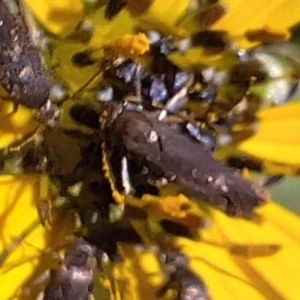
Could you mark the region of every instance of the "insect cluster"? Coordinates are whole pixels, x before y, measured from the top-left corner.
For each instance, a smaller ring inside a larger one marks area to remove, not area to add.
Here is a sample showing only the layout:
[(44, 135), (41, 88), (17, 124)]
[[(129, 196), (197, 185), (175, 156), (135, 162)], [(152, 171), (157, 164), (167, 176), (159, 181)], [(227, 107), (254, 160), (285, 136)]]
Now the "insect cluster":
[[(119, 57), (95, 61), (89, 49), (74, 54), (70, 59), (76, 67), (83, 68), (92, 64), (100, 64), (103, 79), (100, 86), (95, 92), (95, 99), (86, 103), (75, 98), (65, 100), (71, 104), (66, 112), (74, 122), (90, 130), (65, 129), (58, 117), (61, 107), (54, 108), (49, 99), (54, 82), (52, 75), (45, 67), (38, 49), (33, 45), (19, 4), (14, 1), (16, 12), (4, 1), (0, 1), (1, 30), (0, 79), (10, 99), (16, 104), (21, 104), (39, 110), (40, 120), (46, 120), (43, 130), (36, 130), (29, 139), (1, 151), (1, 173), (15, 173), (8, 166), (7, 161), (18, 161), (18, 171), (47, 173), (58, 192), (57, 199), (64, 199), (63, 211), (79, 218), (80, 222), (72, 233), (78, 237), (57, 269), (53, 271), (41, 299), (89, 299), (93, 293), (94, 276), (102, 258), (107, 255), (112, 262), (117, 262), (120, 257), (118, 245), (122, 243), (147, 247), (152, 243), (157, 247), (157, 256), (166, 258), (162, 264), (171, 266), (166, 282), (155, 295), (162, 298), (169, 288), (176, 291), (176, 299), (210, 299), (209, 294), (202, 280), (188, 269), (188, 261), (172, 243), (177, 236), (197, 238), (199, 230), (205, 226), (205, 221), (196, 211), (195, 206), (205, 201), (233, 216), (250, 218), (255, 208), (267, 200), (267, 194), (262, 187), (242, 178), (238, 172), (213, 158), (214, 150), (224, 145), (246, 138), (255, 131), (256, 113), (263, 105), (277, 105), (287, 102), (297, 91), (299, 83), (299, 61), (293, 57), (298, 51), (297, 46), (290, 44), (269, 44), (247, 51), (235, 47), (224, 32), (204, 30), (194, 34), (189, 39), (179, 40), (163, 36), (157, 32), (147, 32), (150, 48), (142, 57)], [(205, 66), (182, 69), (175, 62), (178, 55), (183, 57), (188, 54), (190, 47), (200, 47), (209, 53), (218, 53), (231, 59), (225, 68)], [(109, 20), (126, 5), (126, 1), (119, 1), (115, 7), (110, 0), (105, 12)], [(51, 225), (51, 219), (41, 212), (43, 223)], [(177, 207), (177, 213), (166, 208), (170, 202)], [(160, 230), (154, 230), (148, 225), (155, 220)], [(54, 199), (48, 208), (57, 213)], [(60, 212), (55, 222), (64, 222)]]

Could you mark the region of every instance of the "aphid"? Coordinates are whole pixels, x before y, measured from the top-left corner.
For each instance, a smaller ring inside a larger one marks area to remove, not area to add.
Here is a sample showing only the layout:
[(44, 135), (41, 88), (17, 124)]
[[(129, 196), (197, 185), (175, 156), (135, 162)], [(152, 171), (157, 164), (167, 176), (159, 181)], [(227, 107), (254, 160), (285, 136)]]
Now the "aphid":
[(189, 270), (187, 258), (182, 255), (177, 249), (169, 249), (164, 253), (165, 259), (165, 264), (171, 269), (168, 281), (157, 293), (157, 297), (161, 297), (170, 289), (176, 290), (176, 295), (174, 299), (179, 300), (209, 300), (210, 298), (209, 294), (205, 285), (200, 276), (195, 274)]
[(52, 270), (50, 280), (41, 296), (41, 300), (89, 300), (92, 293), (94, 272), (97, 265), (97, 249), (93, 246), (81, 240), (74, 244), (67, 251), (65, 257), (61, 262), (61, 267), (57, 270)]
[(46, 69), (44, 65), (39, 51), (32, 42), (24, 17), (23, 13), (18, 1), (0, 1), (0, 20), (1, 24), (0, 31), (1, 46), (0, 57), (0, 80), (4, 89), (8, 92), (8, 96), (4, 95), (3, 99), (7, 98), (11, 100), (16, 104), (22, 104), (31, 108), (39, 108), (45, 104), (48, 99), (53, 82), (51, 75)]

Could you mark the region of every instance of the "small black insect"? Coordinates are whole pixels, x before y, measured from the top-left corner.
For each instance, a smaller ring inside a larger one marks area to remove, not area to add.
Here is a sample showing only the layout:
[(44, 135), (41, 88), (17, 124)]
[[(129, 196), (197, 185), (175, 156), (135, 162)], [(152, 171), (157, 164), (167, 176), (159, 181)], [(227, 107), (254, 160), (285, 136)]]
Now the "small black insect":
[(87, 50), (85, 50), (74, 54), (71, 59), (71, 61), (75, 66), (80, 67), (86, 67), (95, 64), (96, 61), (91, 57), (91, 51)]
[(192, 35), (191, 40), (193, 46), (200, 46), (217, 53), (218, 52), (224, 51), (229, 44), (229, 39), (226, 32), (224, 31), (203, 30), (199, 32)]

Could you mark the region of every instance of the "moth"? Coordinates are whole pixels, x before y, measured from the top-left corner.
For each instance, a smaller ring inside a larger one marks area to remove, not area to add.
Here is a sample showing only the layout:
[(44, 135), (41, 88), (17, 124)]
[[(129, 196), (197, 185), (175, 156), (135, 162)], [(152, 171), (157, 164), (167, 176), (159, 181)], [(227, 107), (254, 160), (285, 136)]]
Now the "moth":
[[(154, 181), (162, 178), (179, 186), (180, 191), (189, 197), (206, 201), (221, 209), (230, 215), (245, 217), (250, 217), (254, 208), (267, 200), (267, 192), (250, 182), (243, 179), (232, 169), (215, 160), (211, 152), (185, 132), (183, 124), (175, 124), (157, 120), (155, 113), (128, 110), (115, 106), (108, 114), (107, 122), (104, 121), (105, 148), (112, 163), (123, 158), (127, 159), (129, 167), (129, 178), (137, 170), (145, 168), (149, 170), (146, 182)], [(143, 178), (142, 172), (140, 172), (136, 177)], [(130, 170), (130, 165), (135, 166)]]

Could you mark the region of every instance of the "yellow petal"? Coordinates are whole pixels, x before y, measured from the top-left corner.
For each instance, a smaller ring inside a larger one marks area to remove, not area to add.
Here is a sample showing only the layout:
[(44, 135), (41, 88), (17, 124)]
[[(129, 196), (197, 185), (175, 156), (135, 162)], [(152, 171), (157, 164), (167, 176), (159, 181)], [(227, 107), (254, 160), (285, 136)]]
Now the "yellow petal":
[[(212, 211), (212, 228), (203, 231), (203, 239), (198, 242), (191, 241), (184, 239), (178, 239), (178, 244), (191, 260), (191, 266), (204, 280), (208, 287), (213, 299), (294, 299), (300, 292), (298, 286), (289, 278), (299, 278), (299, 268), (295, 268), (299, 263), (298, 253), (300, 240), (299, 235), (300, 220), (272, 203), (261, 209), (262, 221), (256, 224), (243, 220), (230, 219), (220, 212)], [(7, 249), (13, 238), (22, 235), (34, 227), (37, 216), (35, 204), (32, 200), (36, 198), (39, 182), (38, 176), (23, 176), (20, 182), (13, 181), (11, 177), (5, 177), (0, 183), (1, 188), (0, 193), (2, 199), (1, 222), (1, 228), (2, 250)], [(23, 285), (37, 263), (36, 257), (40, 255), (40, 249), (46, 249), (43, 227), (39, 226), (13, 252), (7, 259), (1, 271), (1, 297), (6, 300), (15, 292), (19, 285)], [(114, 274), (123, 293), (121, 299), (156, 299), (154, 287), (161, 281), (157, 280), (151, 283), (152, 274), (160, 272), (159, 265), (154, 263), (154, 257), (147, 258), (148, 264), (144, 262), (141, 255), (135, 254), (134, 247), (123, 247), (121, 253), (125, 258), (125, 262), (119, 270), (119, 274)], [(76, 24), (82, 17), (82, 10), (72, 11), (79, 8), (77, 1), (34, 2), (26, 0), (31, 7), (35, 6), (40, 20), (53, 32), (59, 34), (66, 34), (73, 29)], [(171, 1), (157, 1), (153, 4), (148, 13), (140, 17), (144, 22), (163, 29), (173, 26), (186, 9), (187, 1)], [(133, 23), (127, 13), (123, 11), (117, 21), (111, 23), (101, 20), (97, 22), (96, 32), (101, 32), (102, 44), (104, 39), (113, 40), (133, 28)], [(249, 6), (250, 20), (262, 17), (258, 1), (250, 2), (241, 1), (231, 1), (234, 17), (233, 35), (240, 34), (240, 27), (235, 24), (239, 21), (244, 27), (246, 16), (238, 17)], [(276, 1), (264, 6), (269, 13), (275, 10), (276, 4), (280, 2)], [(262, 118), (261, 129), (272, 121), (272, 117), (266, 116)], [(292, 147), (298, 143), (294, 136), (290, 139), (284, 136), (284, 140), (293, 141)], [(288, 122), (297, 117), (289, 112)], [(279, 122), (283, 123), (279, 117), (268, 129), (273, 128), (274, 124)], [(30, 258), (30, 262), (20, 264), (21, 260)], [(268, 21), (276, 16), (268, 16)], [(273, 141), (276, 134), (271, 134)], [(66, 11), (64, 5), (70, 6)], [(62, 14), (64, 20), (60, 20)], [(263, 157), (266, 158), (266, 150)]]
[(270, 108), (263, 111), (259, 114), (260, 121), (258, 130), (256, 134), (243, 142), (238, 147), (239, 149), (247, 154), (263, 161), (267, 161), (299, 167), (300, 165), (300, 134), (299, 136), (300, 128), (300, 103), (294, 103), (292, 104), (275, 108)]
[(122, 38), (123, 35), (134, 32), (134, 27), (136, 24), (135, 20), (131, 18), (127, 10), (122, 11), (114, 21), (109, 21), (105, 19), (104, 14), (104, 8), (94, 12), (91, 16), (91, 20), (95, 22), (95, 26), (92, 38), (90, 42), (90, 47), (97, 49), (101, 48), (103, 45), (115, 40)]
[(299, 233), (300, 221), (297, 217), (275, 204), (269, 204), (259, 210), (263, 220), (258, 224), (243, 220), (234, 220), (217, 211), (213, 211), (213, 223), (211, 228), (203, 232), (203, 240), (197, 243), (183, 239), (177, 241), (187, 255), (192, 257), (191, 266), (205, 281), (213, 299), (295, 299), (300, 292), (300, 287), (293, 282), (290, 278), (299, 278), (300, 270), (294, 267), (300, 263), (298, 255), (300, 237)]
[(39, 262), (38, 259), (41, 253), (41, 249), (45, 249), (45, 230), (41, 225), (39, 219), (36, 206), (36, 202), (38, 200), (40, 187), (40, 176), (21, 176), (18, 180), (12, 176), (0, 176), (0, 182), (1, 188), (0, 192), (1, 198), (0, 213), (1, 239), (0, 243), (1, 259), (1, 278), (0, 282), (1, 294), (1, 299), (8, 299), (24, 284)]
[(169, 1), (161, 0), (155, 0), (145, 13), (138, 20), (150, 30), (159, 30), (160, 32), (164, 32), (168, 33), (172, 32), (173, 34), (178, 35), (184, 34), (184, 31), (181, 32), (180, 29), (176, 25), (179, 20), (183, 17), (187, 10), (189, 5), (190, 0), (167, 0)]
[(8, 101), (4, 101), (0, 99), (0, 148), (3, 148), (9, 145), (14, 141), (18, 140), (33, 131), (36, 126), (36, 122), (34, 119), (34, 111), (31, 110), (19, 105), (16, 113), (13, 113), (14, 108), (12, 102)]
[(114, 273), (115, 278), (117, 281), (117, 285), (121, 295), (120, 299), (125, 300), (137, 300), (141, 299), (154, 300), (156, 299), (155, 294), (157, 286), (162, 283), (161, 270), (155, 256), (150, 253), (138, 254), (134, 247), (130, 246), (121, 246), (121, 255), (125, 258), (125, 262), (121, 265), (117, 267)]
[[(300, 291), (300, 287), (290, 278), (299, 278), (300, 270), (294, 266), (300, 264), (300, 259), (297, 254), (299, 250), (300, 236), (299, 232), (300, 224), (299, 218), (275, 204), (269, 204), (259, 209), (258, 214), (262, 217), (257, 222), (233, 219), (215, 210), (211, 210), (212, 223), (210, 228), (202, 231), (202, 237), (198, 242), (178, 237), (176, 244), (187, 257), (192, 271), (201, 277), (207, 287), (212, 299), (232, 300), (237, 299), (261, 300), (268, 299), (296, 299)], [(155, 299), (155, 293), (167, 279), (162, 276), (164, 272), (163, 267), (159, 265), (155, 259), (155, 254), (148, 249), (141, 253), (133, 246), (121, 246), (121, 253), (126, 262), (117, 266), (114, 275), (117, 285), (116, 289), (121, 293), (120, 298), (125, 300), (134, 299)], [(174, 299), (171, 293), (166, 293), (164, 299)]]
[(37, 0), (33, 1), (29, 0), (24, 0), (25, 5), (33, 12), (35, 16), (51, 33), (62, 36), (66, 36), (71, 33), (72, 33), (78, 23), (83, 20), (84, 16), (84, 4), (82, 0)]
[(299, 16), (298, 12), (300, 9), (300, 1), (276, 0), (267, 3), (259, 0), (248, 1), (244, 0), (225, 0), (221, 2), (228, 7), (228, 12), (213, 28), (227, 31), (233, 35), (243, 35), (246, 31), (269, 27), (276, 29), (286, 29), (299, 21)]

